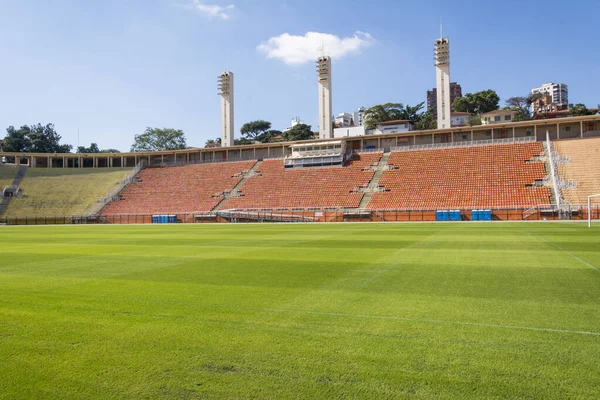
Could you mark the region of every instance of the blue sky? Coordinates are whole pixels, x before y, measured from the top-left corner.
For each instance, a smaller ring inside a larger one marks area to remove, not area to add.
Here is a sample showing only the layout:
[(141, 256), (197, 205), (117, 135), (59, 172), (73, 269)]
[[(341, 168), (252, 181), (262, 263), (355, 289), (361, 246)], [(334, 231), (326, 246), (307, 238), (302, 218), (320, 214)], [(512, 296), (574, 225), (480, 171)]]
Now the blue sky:
[[(569, 84), (570, 103), (584, 103), (593, 108), (600, 102), (600, 52), (594, 51), (598, 35), (594, 19), (600, 11), (599, 0), (583, 0), (573, 3), (550, 1), (539, 3), (519, 0), (493, 1), (424, 1), (252, 0), (0, 0), (0, 89), (0, 129), (15, 125), (53, 122), (64, 141), (76, 146), (78, 128), (82, 146), (96, 141), (100, 147), (129, 150), (134, 134), (142, 133), (147, 126), (179, 128), (185, 131), (189, 146), (203, 146), (207, 139), (219, 136), (219, 104), (215, 78), (225, 69), (235, 72), (236, 96), (236, 128), (253, 119), (271, 120), (275, 129), (284, 129), (296, 115), (316, 129), (317, 111), (317, 88), (313, 56), (321, 42), (334, 57), (333, 96), (334, 113), (354, 111), (358, 107), (394, 101), (413, 105), (425, 100), (427, 90), (435, 85), (432, 44), (439, 35), (440, 16), (451, 42), (451, 78), (462, 85), (464, 93), (492, 88), (503, 98), (527, 94), (531, 88), (550, 81)], [(331, 35), (320, 35), (305, 36), (308, 32)]]

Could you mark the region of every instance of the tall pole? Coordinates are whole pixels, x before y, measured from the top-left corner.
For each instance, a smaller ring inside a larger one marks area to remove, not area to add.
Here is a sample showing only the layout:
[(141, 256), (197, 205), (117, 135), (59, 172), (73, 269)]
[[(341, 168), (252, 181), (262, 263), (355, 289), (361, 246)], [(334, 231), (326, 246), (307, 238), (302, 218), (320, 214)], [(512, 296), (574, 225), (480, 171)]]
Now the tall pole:
[(434, 50), (436, 73), (437, 103), (437, 129), (447, 129), (451, 127), (450, 78), (450, 64), (449, 43), (449, 39), (441, 37), (434, 43)]
[(319, 106), (319, 135), (320, 139), (326, 139), (333, 138), (332, 120), (332, 83), (331, 62), (331, 58), (327, 56), (322, 56), (317, 61)]
[(221, 98), (221, 107), (220, 112), (221, 126), (221, 147), (229, 147), (234, 145), (234, 74), (231, 72), (222, 72), (218, 79), (218, 94)]

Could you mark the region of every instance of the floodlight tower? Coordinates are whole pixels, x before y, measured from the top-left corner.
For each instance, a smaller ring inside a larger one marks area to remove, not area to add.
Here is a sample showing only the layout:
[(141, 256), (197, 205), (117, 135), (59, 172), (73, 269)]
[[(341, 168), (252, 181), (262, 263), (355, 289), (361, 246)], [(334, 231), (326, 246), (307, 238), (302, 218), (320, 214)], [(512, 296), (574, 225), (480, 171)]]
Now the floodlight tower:
[(218, 79), (218, 93), (221, 98), (221, 122), (222, 126), (221, 133), (221, 146), (224, 147), (234, 146), (234, 74), (231, 72), (222, 72)]
[(441, 37), (434, 43), (434, 50), (436, 73), (437, 101), (437, 129), (446, 129), (451, 127), (451, 113), (450, 90), (450, 63), (449, 42), (448, 38)]
[(332, 85), (331, 62), (331, 58), (327, 56), (322, 56), (317, 61), (319, 106), (319, 135), (320, 139), (324, 139), (333, 138), (332, 119)]

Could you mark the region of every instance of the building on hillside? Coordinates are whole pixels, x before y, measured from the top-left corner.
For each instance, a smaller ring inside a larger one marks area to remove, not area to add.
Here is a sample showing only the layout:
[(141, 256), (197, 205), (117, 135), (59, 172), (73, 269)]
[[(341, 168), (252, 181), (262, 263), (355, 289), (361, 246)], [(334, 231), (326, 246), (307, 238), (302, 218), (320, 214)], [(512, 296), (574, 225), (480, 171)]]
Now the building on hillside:
[(414, 125), (412, 121), (406, 120), (393, 120), (391, 121), (387, 121), (378, 123), (376, 129), (374, 133), (377, 134), (386, 134), (406, 132), (412, 131), (414, 129)]
[(300, 120), (300, 118), (298, 117), (294, 117), (291, 122), (291, 126), (286, 128), (285, 128), (283, 132), (286, 132), (290, 130), (294, 127), (301, 124), (304, 124), (304, 121)]
[(350, 127), (355, 125), (353, 118), (353, 115), (349, 113), (339, 113), (335, 120), (334, 120), (336, 128), (346, 127)]
[(549, 93), (544, 93), (537, 99), (532, 103), (532, 112), (534, 115), (538, 114), (554, 112), (562, 110), (565, 110), (569, 107), (562, 107), (562, 105), (558, 105), (553, 103), (552, 97)]
[[(433, 88), (432, 90), (427, 91), (427, 111), (431, 112), (437, 120), (437, 88)], [(450, 82), (450, 103), (453, 104), (456, 98), (462, 97), (462, 90), (461, 85), (455, 82)]]
[(451, 126), (453, 127), (457, 127), (468, 126), (471, 116), (471, 114), (467, 112), (452, 112), (451, 115)]
[(364, 114), (366, 110), (365, 106), (360, 106), (357, 111), (352, 113), (353, 117), (354, 125), (357, 126), (363, 126), (364, 124)]
[(334, 128), (334, 138), (355, 137), (368, 135), (373, 133), (373, 131), (367, 131), (364, 126), (353, 126)]
[(337, 127), (345, 127), (360, 126), (364, 125), (364, 114), (367, 108), (360, 106), (357, 111), (350, 113), (341, 113), (336, 117), (335, 122)]
[[(542, 109), (538, 113), (534, 114), (532, 119), (537, 120), (549, 119), (564, 118), (568, 118), (573, 117), (572, 110), (567, 108), (561, 110), (551, 109), (546, 111)], [(596, 108), (589, 108), (588, 110), (592, 115), (600, 113), (600, 109)]]
[(516, 111), (510, 110), (497, 110), (481, 114), (481, 119), (482, 125), (488, 125), (513, 122), (516, 115)]
[[(545, 99), (541, 104), (545, 106), (553, 105), (555, 108), (555, 110), (562, 110), (568, 108), (568, 85), (564, 84), (559, 84), (551, 82), (549, 83), (544, 83), (541, 87), (532, 89), (531, 92), (532, 95), (539, 94), (546, 96), (550, 96), (550, 99)], [(534, 106), (534, 113), (536, 112)]]

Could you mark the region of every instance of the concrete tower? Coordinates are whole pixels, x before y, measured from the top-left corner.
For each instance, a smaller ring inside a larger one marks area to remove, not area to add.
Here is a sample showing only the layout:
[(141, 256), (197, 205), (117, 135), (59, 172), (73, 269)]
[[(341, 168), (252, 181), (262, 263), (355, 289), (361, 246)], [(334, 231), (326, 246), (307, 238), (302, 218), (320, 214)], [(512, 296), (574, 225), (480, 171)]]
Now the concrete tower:
[(332, 92), (331, 58), (327, 56), (322, 56), (317, 60), (319, 107), (319, 135), (320, 139), (324, 139), (333, 138), (332, 119), (333, 115), (332, 110)]
[(450, 98), (451, 94), (450, 89), (450, 64), (449, 39), (442, 37), (435, 42), (434, 49), (436, 72), (437, 104), (437, 129), (446, 129), (451, 127), (451, 102)]
[(221, 122), (222, 126), (221, 133), (221, 146), (224, 147), (234, 146), (234, 74), (231, 72), (222, 72), (218, 79), (218, 93), (221, 98)]

